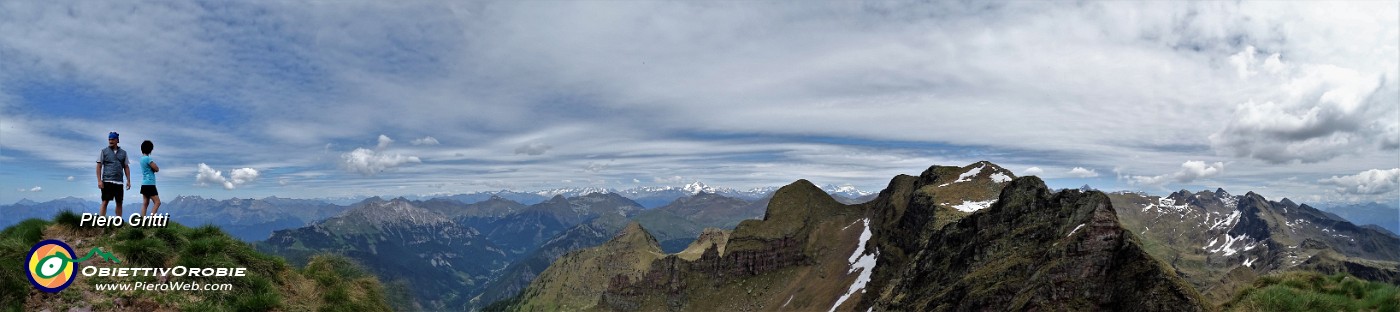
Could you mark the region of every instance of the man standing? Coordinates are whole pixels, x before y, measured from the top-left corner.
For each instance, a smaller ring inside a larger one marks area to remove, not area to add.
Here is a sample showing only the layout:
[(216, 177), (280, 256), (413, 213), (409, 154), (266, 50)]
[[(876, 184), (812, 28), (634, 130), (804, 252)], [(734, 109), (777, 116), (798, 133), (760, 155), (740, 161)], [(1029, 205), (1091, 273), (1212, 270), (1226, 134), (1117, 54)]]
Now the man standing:
[(130, 184), (125, 182), (130, 181), (127, 153), (118, 146), (120, 135), (116, 132), (109, 132), (108, 137), (108, 147), (103, 149), (97, 162), (96, 172), (98, 179), (98, 186), (101, 191), (102, 205), (100, 214), (106, 216), (108, 202), (115, 199), (116, 205), (116, 216), (122, 216), (122, 205), (124, 189), (130, 189)]

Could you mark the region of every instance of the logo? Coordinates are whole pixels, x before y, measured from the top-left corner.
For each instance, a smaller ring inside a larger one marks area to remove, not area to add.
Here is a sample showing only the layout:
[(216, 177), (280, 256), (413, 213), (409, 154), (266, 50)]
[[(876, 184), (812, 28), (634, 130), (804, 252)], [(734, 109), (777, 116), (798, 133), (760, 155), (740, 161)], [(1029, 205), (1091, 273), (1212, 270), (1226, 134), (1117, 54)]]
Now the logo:
[(121, 262), (110, 254), (95, 247), (87, 256), (74, 260), (75, 253), (71, 247), (60, 240), (48, 239), (35, 244), (31, 249), (26, 264), (28, 279), (35, 288), (50, 293), (56, 293), (70, 286), (74, 279), (77, 271), (77, 264), (90, 258), (95, 254), (100, 255), (109, 261), (116, 263)]
[(55, 293), (66, 288), (73, 282), (76, 269), (76, 262), (72, 261), (75, 252), (70, 246), (59, 240), (50, 239), (39, 242), (31, 248), (27, 262), (28, 279), (35, 288), (50, 293)]

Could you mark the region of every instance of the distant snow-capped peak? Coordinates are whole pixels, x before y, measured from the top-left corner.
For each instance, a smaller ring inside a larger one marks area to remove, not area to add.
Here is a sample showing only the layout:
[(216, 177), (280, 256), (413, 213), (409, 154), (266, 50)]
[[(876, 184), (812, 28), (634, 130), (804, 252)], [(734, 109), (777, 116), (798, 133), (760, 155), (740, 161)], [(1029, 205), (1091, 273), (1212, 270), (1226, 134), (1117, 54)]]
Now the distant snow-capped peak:
[(830, 184), (828, 184), (822, 187), (822, 190), (831, 194), (841, 195), (847, 197), (854, 198), (866, 196), (873, 194), (872, 192), (861, 190), (850, 184), (843, 184), (839, 186)]
[(552, 197), (557, 195), (561, 195), (567, 197), (574, 197), (583, 196), (596, 193), (602, 193), (604, 194), (613, 192), (611, 189), (595, 187), (582, 187), (580, 188), (563, 188), (538, 191), (534, 193), (546, 197)]
[(701, 192), (712, 193), (716, 193), (716, 189), (708, 186), (701, 182), (697, 181), (690, 184), (685, 185), (682, 189), (686, 192), (692, 194), (697, 194)]

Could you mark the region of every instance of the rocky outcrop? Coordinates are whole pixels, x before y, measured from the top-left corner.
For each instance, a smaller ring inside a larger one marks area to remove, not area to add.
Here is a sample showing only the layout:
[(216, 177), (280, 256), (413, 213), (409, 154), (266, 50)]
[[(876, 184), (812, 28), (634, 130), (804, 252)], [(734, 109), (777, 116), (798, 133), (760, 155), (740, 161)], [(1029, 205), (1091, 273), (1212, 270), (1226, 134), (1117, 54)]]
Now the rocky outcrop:
[(664, 256), (657, 241), (638, 222), (631, 222), (610, 240), (602, 245), (573, 252), (559, 258), (522, 292), (518, 309), (528, 311), (582, 310), (596, 307), (602, 299), (601, 294), (622, 285), (652, 279), (655, 272), (656, 260)]
[(1382, 262), (1353, 259), (1329, 250), (1325, 250), (1312, 256), (1297, 266), (1298, 269), (1317, 272), (1329, 275), (1333, 274), (1344, 273), (1363, 279), (1400, 285), (1400, 265), (1393, 262)]
[(1135, 237), (1120, 225), (1112, 205), (1103, 193), (1072, 190), (1051, 194), (1039, 178), (1017, 178), (1002, 191), (996, 204), (942, 228), (934, 233), (903, 270), (904, 278), (891, 285), (892, 291), (871, 299), (875, 310), (1200, 310), (1203, 306), (1196, 291), (1144, 251)]
[(730, 232), (728, 231), (716, 228), (705, 228), (695, 241), (690, 244), (686, 249), (677, 254), (678, 257), (690, 261), (694, 261), (698, 259), (708, 251), (714, 249), (714, 253), (716, 257), (723, 255), (728, 242)]

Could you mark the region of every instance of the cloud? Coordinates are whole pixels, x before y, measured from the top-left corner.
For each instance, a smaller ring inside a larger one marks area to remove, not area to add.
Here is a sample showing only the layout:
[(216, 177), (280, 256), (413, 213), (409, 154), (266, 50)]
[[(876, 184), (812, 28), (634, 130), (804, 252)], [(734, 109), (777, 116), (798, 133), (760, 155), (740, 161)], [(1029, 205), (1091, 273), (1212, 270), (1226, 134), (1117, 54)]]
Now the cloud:
[(1148, 185), (1162, 185), (1169, 181), (1174, 181), (1180, 183), (1189, 183), (1201, 178), (1208, 178), (1220, 175), (1224, 170), (1224, 164), (1220, 162), (1209, 164), (1203, 161), (1186, 161), (1181, 166), (1179, 170), (1174, 173), (1154, 176), (1126, 176), (1134, 183)]
[(591, 162), (586, 166), (585, 170), (589, 172), (596, 173), (600, 172), (608, 168), (611, 162), (607, 163), (597, 162)]
[(438, 145), (440, 144), (438, 140), (430, 136), (426, 136), (418, 139), (416, 139), (409, 142), (413, 145)]
[(75, 181), (75, 177), (73, 176), (68, 176), (66, 179), (66, 181), (73, 182), (71, 181)]
[[(0, 1), (0, 49), (8, 60), (0, 71), (1, 168), (26, 165), (12, 160), (26, 155), (60, 165), (36, 169), (56, 178), (89, 169), (100, 140), (73, 139), (71, 133), (103, 134), (111, 124), (77, 112), (111, 109), (134, 112), (165, 110), (181, 122), (145, 122), (137, 119), (121, 129), (132, 138), (144, 132), (163, 144), (167, 158), (279, 168), (278, 173), (343, 174), (337, 156), (355, 149), (353, 143), (379, 134), (433, 134), (463, 149), (415, 152), (434, 163), (394, 168), (413, 174), (356, 182), (356, 188), (296, 179), (308, 188), (297, 196), (368, 189), (372, 186), (421, 185), (472, 175), (473, 179), (506, 181), (517, 187), (553, 187), (562, 172), (576, 175), (593, 157), (618, 157), (611, 169), (587, 175), (612, 181), (664, 175), (704, 176), (729, 186), (781, 185), (799, 177), (883, 187), (891, 174), (913, 173), (932, 164), (962, 165), (965, 154), (1016, 155), (993, 160), (1024, 169), (1032, 163), (1062, 175), (1065, 168), (1154, 168), (1146, 174), (1174, 173), (1179, 162), (1213, 152), (1238, 158), (1317, 159), (1311, 166), (1257, 166), (1258, 161), (1233, 162), (1229, 182), (1258, 186), (1291, 174), (1309, 179), (1394, 165), (1394, 153), (1383, 148), (1400, 145), (1395, 110), (1298, 130), (1271, 131), (1266, 121), (1282, 114), (1330, 121), (1345, 104), (1320, 107), (1316, 118), (1286, 88), (1369, 93), (1396, 93), (1396, 2), (1011, 2), (986, 4), (888, 1), (858, 6), (834, 1), (795, 6), (773, 2), (610, 2), (606, 7), (588, 4), (414, 2), (385, 7), (374, 2), (346, 2), (331, 9), (288, 2), (221, 2), (207, 5), (167, 5), (159, 2)], [(1351, 70), (1362, 82), (1388, 77), (1374, 92), (1352, 87), (1304, 88), (1309, 68)], [(101, 105), (54, 105), (33, 94), (72, 95)], [(532, 135), (532, 131), (562, 125), (588, 129), (587, 135)], [(395, 145), (358, 144), (388, 159)], [(1289, 192), (1319, 192), (1315, 183)], [(1306, 138), (1267, 139), (1273, 132)]]
[(551, 146), (541, 143), (536, 142), (523, 145), (515, 148), (514, 153), (518, 155), (521, 154), (526, 154), (532, 156), (536, 156), (544, 154), (547, 151), (552, 148)]
[(420, 158), (415, 156), (405, 156), (398, 153), (392, 153), (361, 148), (358, 148), (354, 151), (342, 154), (342, 165), (346, 170), (359, 173), (366, 176), (371, 176), (377, 174), (386, 170), (408, 164), (421, 163)]
[(1389, 170), (1373, 169), (1361, 172), (1355, 175), (1339, 176), (1318, 180), (1318, 182), (1323, 184), (1337, 186), (1336, 191), (1343, 194), (1366, 195), (1375, 195), (1393, 192), (1400, 188), (1400, 168), (1387, 169)]
[(470, 185), (474, 185), (483, 186), (493, 189), (509, 189), (515, 187), (516, 185), (512, 183), (501, 180), (488, 180), (486, 181), (479, 180), (470, 182)]
[(668, 177), (653, 177), (653, 181), (657, 183), (679, 183), (684, 181), (684, 178), (681, 176), (672, 176)]
[(38, 186), (34, 186), (34, 187), (26, 189), (24, 188), (20, 188), (16, 190), (19, 192), (40, 192), (42, 191), (42, 187)]
[(1043, 174), (1044, 170), (1038, 167), (1034, 166), (1030, 167), (1023, 171), (1022, 175), (1038, 175)]
[(1295, 162), (1316, 163), (1344, 155), (1355, 155), (1377, 150), (1384, 151), (1400, 148), (1400, 120), (1395, 103), (1400, 100), (1395, 81), (1398, 77), (1369, 73), (1355, 69), (1329, 65), (1282, 63), (1277, 52), (1263, 61), (1255, 61), (1256, 50), (1251, 46), (1230, 59), (1237, 67), (1240, 79), (1250, 79), (1255, 76), (1273, 87), (1238, 105), (1224, 128), (1209, 136), (1212, 147), (1223, 154), (1239, 157), (1250, 157), (1274, 164)]
[(230, 173), (229, 177), (224, 177), (223, 172), (214, 169), (204, 163), (199, 163), (195, 180), (197, 186), (219, 185), (227, 190), (231, 190), (245, 184), (250, 183), (257, 179), (259, 175), (258, 171), (252, 168), (243, 168), (233, 169)]
[(378, 138), (378, 142), (376, 148), (376, 149), (381, 150), (385, 149), (387, 147), (395, 141), (385, 135), (381, 134)]
[(239, 168), (231, 171), (229, 182), (235, 185), (239, 185), (247, 183), (252, 181), (258, 178), (259, 174), (257, 170), (250, 168)]
[(1182, 164), (1181, 170), (1173, 175), (1177, 182), (1185, 183), (1193, 181), (1199, 178), (1208, 178), (1216, 176), (1224, 172), (1224, 164), (1221, 162), (1216, 162), (1212, 164), (1207, 164), (1203, 161), (1187, 161)]
[(1069, 175), (1080, 178), (1090, 178), (1100, 176), (1095, 170), (1082, 168), (1083, 167), (1075, 167), (1069, 171)]

